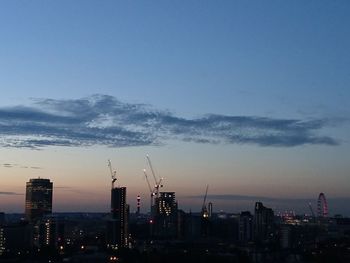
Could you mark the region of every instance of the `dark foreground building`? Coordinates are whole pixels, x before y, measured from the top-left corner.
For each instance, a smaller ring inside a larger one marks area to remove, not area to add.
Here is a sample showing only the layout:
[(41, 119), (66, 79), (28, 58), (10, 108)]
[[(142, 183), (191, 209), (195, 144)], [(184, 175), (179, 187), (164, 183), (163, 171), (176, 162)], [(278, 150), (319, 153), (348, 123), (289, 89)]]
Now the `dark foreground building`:
[(265, 207), (261, 202), (256, 202), (255, 206), (254, 221), (254, 240), (259, 243), (263, 242), (267, 242), (271, 239), (273, 238), (274, 228), (274, 213), (272, 209), (270, 208)]
[(123, 247), (126, 247), (128, 243), (128, 207), (126, 203), (126, 187), (116, 187), (111, 189), (111, 218), (107, 222), (107, 247), (116, 250)]

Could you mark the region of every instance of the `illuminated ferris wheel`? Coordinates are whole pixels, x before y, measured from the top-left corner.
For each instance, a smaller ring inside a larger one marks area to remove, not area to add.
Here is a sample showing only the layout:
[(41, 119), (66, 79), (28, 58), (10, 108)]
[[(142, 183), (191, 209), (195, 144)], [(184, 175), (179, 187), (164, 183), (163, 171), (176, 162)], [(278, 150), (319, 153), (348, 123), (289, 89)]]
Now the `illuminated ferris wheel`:
[(320, 193), (318, 199), (318, 207), (317, 213), (318, 211), (318, 217), (328, 217), (328, 206), (326, 198), (324, 194), (325, 193)]

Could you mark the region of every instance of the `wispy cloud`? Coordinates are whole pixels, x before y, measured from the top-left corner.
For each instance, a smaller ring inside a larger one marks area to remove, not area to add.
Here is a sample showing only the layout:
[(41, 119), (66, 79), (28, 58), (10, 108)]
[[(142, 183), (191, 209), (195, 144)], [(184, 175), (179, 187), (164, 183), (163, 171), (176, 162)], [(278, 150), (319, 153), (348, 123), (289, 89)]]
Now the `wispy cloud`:
[(91, 195), (89, 196), (94, 195), (96, 196), (100, 194), (92, 192), (91, 192), (77, 189), (77, 188), (69, 186), (55, 186), (54, 189), (56, 189), (60, 191), (66, 191), (81, 195), (87, 195), (85, 196)]
[(12, 192), (4, 192), (0, 191), (0, 195), (23, 195), (23, 194)]
[(337, 141), (332, 137), (319, 134), (321, 130), (329, 125), (327, 120), (320, 119), (312, 120), (290, 119), (277, 119), (253, 116), (232, 116), (208, 114), (198, 118), (189, 119), (176, 116), (170, 112), (153, 109), (149, 105), (124, 103), (111, 96), (103, 95), (95, 95), (87, 98), (71, 100), (36, 99), (31, 106), (0, 107), (0, 145), (4, 147), (32, 148), (36, 149), (48, 146), (79, 146), (102, 145), (113, 147), (154, 145), (162, 145), (169, 139), (174, 139), (199, 143), (224, 144), (253, 144), (261, 146), (267, 146), (290, 147), (308, 144), (327, 145), (338, 145)]
[(34, 166), (29, 167), (32, 169), (42, 169), (42, 167)]
[(2, 163), (4, 164), (0, 164), (0, 166), (2, 165), (3, 167), (8, 168), (12, 168), (17, 167), (25, 169), (42, 169), (42, 167), (36, 166), (31, 166), (21, 165), (14, 163)]

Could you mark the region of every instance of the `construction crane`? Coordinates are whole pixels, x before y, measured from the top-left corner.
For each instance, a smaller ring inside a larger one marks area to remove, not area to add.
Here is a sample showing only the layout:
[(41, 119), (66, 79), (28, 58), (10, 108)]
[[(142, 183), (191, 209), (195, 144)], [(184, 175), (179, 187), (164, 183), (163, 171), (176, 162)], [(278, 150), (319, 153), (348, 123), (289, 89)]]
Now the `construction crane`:
[(116, 176), (116, 170), (113, 170), (112, 167), (111, 160), (108, 160), (108, 166), (109, 168), (112, 181), (111, 185), (111, 189), (114, 189), (114, 183), (115, 183), (117, 179)]
[(145, 168), (143, 171), (143, 172), (145, 176), (146, 180), (150, 193), (150, 208), (151, 206), (150, 211), (150, 212), (152, 216), (153, 206), (153, 199), (155, 195), (155, 189), (152, 189), (151, 184), (150, 184), (146, 170)]
[(202, 217), (204, 218), (208, 218), (209, 216), (207, 207), (206, 202), (208, 190), (209, 185), (207, 185), (206, 190), (204, 197), (203, 203), (202, 206)]
[(157, 199), (159, 196), (159, 188), (163, 187), (162, 183), (163, 179), (161, 176), (158, 181), (154, 171), (153, 166), (150, 159), (149, 155), (146, 155), (146, 158), (152, 174), (155, 184), (154, 188), (154, 192)]

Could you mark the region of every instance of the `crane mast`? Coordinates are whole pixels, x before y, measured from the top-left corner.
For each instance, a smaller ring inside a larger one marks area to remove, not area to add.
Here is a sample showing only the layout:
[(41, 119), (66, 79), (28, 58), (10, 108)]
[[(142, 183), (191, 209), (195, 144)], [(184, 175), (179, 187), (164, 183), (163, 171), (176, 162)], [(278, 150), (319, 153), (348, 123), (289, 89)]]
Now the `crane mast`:
[(150, 193), (153, 193), (153, 191), (149, 181), (148, 176), (146, 170), (147, 169), (143, 169), (143, 172), (145, 176), (146, 180)]
[(145, 168), (143, 171), (150, 193), (150, 212), (152, 217), (153, 215), (153, 199), (155, 195), (155, 189), (152, 189), (151, 184), (150, 184), (146, 170)]
[(114, 185), (117, 179), (116, 176), (116, 171), (112, 169), (112, 167), (111, 160), (108, 160), (108, 166), (109, 168), (112, 181), (111, 182), (111, 189), (114, 189)]
[(146, 158), (152, 174), (155, 184), (154, 188), (155, 190), (154, 192), (157, 199), (159, 196), (159, 188), (163, 187), (162, 183), (163, 179), (161, 176), (158, 181), (156, 175), (157, 174), (155, 174), (153, 166), (151, 161), (149, 155), (146, 155)]

